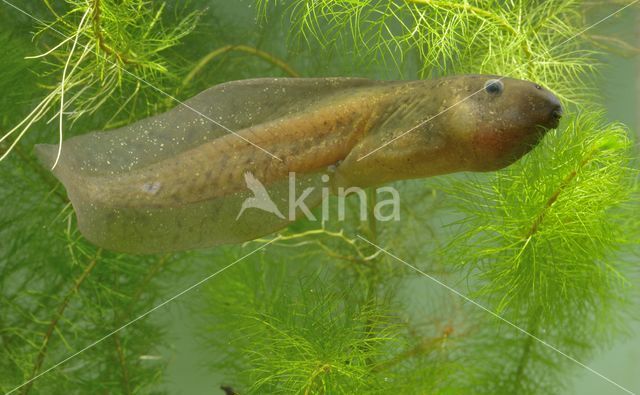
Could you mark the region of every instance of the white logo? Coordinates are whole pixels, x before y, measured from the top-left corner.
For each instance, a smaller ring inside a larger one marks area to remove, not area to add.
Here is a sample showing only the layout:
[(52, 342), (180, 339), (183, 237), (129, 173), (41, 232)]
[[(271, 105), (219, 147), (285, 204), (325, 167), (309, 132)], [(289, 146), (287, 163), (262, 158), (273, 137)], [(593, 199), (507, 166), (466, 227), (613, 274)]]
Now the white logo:
[[(245, 199), (236, 218), (237, 221), (247, 209), (254, 208), (271, 213), (284, 220), (295, 221), (300, 216), (296, 213), (302, 213), (310, 221), (315, 221), (316, 217), (312, 213), (305, 201), (314, 191), (316, 187), (307, 187), (299, 197), (296, 193), (296, 176), (294, 172), (289, 172), (289, 187), (288, 218), (282, 213), (271, 198), (265, 186), (250, 172), (245, 172), (244, 176), (247, 188), (253, 192), (253, 196)], [(388, 186), (375, 189), (376, 196), (383, 194), (390, 195), (388, 199), (378, 199), (373, 211), (375, 218), (380, 221), (400, 220), (400, 196), (395, 188)], [(370, 212), (367, 208), (368, 200), (364, 190), (357, 187), (344, 188), (340, 186), (337, 190), (337, 199), (338, 219), (342, 221), (345, 217), (345, 199), (347, 195), (353, 194), (359, 197), (360, 203), (360, 219), (364, 221)], [(322, 200), (322, 222), (329, 220), (329, 201), (330, 189), (328, 185), (320, 189)], [(329, 176), (325, 174), (320, 179), (325, 183), (329, 183)]]
[(280, 218), (285, 219), (285, 216), (280, 211), (269, 195), (263, 184), (250, 172), (245, 172), (244, 177), (248, 188), (253, 192), (254, 196), (244, 200), (240, 211), (236, 219), (237, 221), (244, 211), (249, 208), (255, 208), (272, 213)]

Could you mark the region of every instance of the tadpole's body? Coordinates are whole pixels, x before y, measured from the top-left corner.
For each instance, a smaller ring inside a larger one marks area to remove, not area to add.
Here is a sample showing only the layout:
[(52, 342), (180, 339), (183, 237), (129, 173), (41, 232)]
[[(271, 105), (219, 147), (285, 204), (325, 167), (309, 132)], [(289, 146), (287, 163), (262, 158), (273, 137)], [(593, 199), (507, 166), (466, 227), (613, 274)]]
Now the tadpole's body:
[[(520, 158), (536, 144), (548, 128), (556, 127), (561, 113), (560, 103), (552, 93), (530, 82), (493, 76), (467, 75), (421, 81), (378, 81), (350, 78), (300, 79), (257, 79), (225, 83), (206, 90), (170, 111), (112, 131), (91, 133), (69, 139), (63, 143), (61, 160), (53, 172), (64, 184), (77, 214), (79, 229), (88, 240), (106, 248), (125, 252), (144, 253), (179, 250), (246, 241), (268, 234), (286, 226), (292, 218), (288, 210), (290, 188), (315, 188), (305, 202), (310, 207), (321, 203), (320, 189), (356, 186), (367, 187), (402, 179), (419, 178), (461, 171), (487, 171), (501, 168)], [(238, 215), (244, 200), (252, 195), (247, 182), (247, 174), (260, 182), (287, 219), (253, 207)], [(52, 165), (58, 147), (51, 145), (39, 145), (36, 150), (45, 164)], [(289, 186), (290, 172), (296, 173), (296, 186)], [(330, 176), (329, 186), (320, 177), (326, 174)]]

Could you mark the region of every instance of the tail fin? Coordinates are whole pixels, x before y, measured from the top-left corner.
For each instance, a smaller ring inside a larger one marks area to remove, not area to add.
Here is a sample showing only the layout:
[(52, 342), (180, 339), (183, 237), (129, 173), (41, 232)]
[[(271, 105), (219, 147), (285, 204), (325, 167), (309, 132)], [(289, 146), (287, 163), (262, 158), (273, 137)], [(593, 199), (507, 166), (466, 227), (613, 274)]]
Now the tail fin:
[(52, 169), (56, 159), (58, 149), (56, 145), (48, 144), (37, 144), (35, 147), (35, 152), (37, 157), (42, 164), (42, 165), (46, 167), (50, 170)]
[(58, 146), (49, 144), (39, 144), (35, 146), (35, 153), (41, 164), (53, 173), (66, 189), (67, 195), (75, 210), (79, 228), (82, 234), (88, 239), (101, 246), (99, 233), (103, 224), (105, 210), (100, 211), (97, 207), (92, 204), (95, 199), (91, 196), (91, 189), (92, 183), (89, 177), (81, 172), (75, 159), (73, 146), (70, 147), (65, 141), (63, 148), (67, 148), (66, 156), (64, 150), (55, 168), (52, 167), (56, 161), (58, 150)]
[(69, 166), (73, 162), (63, 154), (54, 169), (54, 167), (58, 153), (58, 145), (48, 144), (37, 144), (35, 147), (35, 153), (37, 158), (46, 169), (52, 172), (65, 187), (70, 198), (72, 194), (71, 188), (78, 186), (78, 174), (73, 171), (73, 166)]

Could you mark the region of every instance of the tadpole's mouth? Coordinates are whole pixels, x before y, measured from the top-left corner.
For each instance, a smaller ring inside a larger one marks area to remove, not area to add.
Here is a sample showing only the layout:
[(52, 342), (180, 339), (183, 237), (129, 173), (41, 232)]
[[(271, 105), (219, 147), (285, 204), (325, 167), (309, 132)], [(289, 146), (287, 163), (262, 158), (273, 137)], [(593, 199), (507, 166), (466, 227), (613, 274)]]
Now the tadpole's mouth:
[(561, 119), (563, 115), (563, 110), (561, 106), (557, 105), (552, 109), (550, 117), (550, 128), (554, 129), (558, 127)]
[(544, 133), (551, 129), (556, 129), (559, 125), (561, 119), (563, 115), (563, 108), (559, 105), (555, 105), (551, 110), (543, 119), (538, 125), (538, 129), (544, 129)]
[(551, 92), (547, 90), (540, 88), (540, 93), (542, 94), (544, 102), (547, 102), (543, 106), (545, 113), (541, 114), (544, 121), (542, 125), (549, 129), (554, 129), (558, 127), (561, 119), (563, 115), (563, 110), (561, 102), (558, 97)]

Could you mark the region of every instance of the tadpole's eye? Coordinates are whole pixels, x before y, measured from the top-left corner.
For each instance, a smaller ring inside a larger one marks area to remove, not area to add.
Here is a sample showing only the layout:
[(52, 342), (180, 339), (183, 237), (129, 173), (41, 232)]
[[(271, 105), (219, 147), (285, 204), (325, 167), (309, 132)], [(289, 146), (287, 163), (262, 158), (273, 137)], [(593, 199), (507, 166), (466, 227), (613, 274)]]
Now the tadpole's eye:
[(504, 90), (504, 86), (502, 82), (502, 81), (496, 79), (487, 80), (484, 87), (487, 93), (494, 95), (499, 95)]

